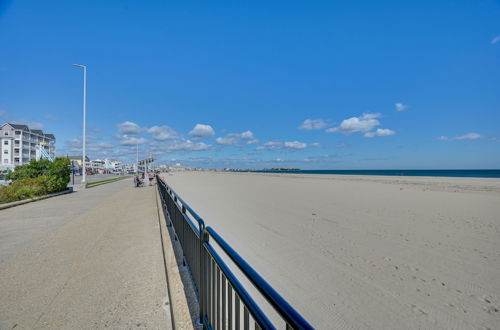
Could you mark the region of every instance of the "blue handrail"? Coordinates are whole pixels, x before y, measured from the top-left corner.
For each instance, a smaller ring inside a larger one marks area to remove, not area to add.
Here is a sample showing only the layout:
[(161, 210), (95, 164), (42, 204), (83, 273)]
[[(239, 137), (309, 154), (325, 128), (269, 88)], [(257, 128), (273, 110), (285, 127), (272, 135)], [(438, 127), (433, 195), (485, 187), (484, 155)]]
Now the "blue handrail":
[(254, 301), (248, 293), (230, 270), (229, 268), (222, 259), (213, 248), (208, 243), (204, 243), (204, 246), (218, 265), (232, 285), (234, 289), (245, 305), (258, 323), (260, 325), (265, 329), (269, 329), (271, 330), (276, 329), (273, 325)]
[(206, 230), (231, 259), (246, 276), (273, 307), (285, 320), (289, 325), (296, 329), (314, 329), (306, 320), (287, 303), (285, 299), (280, 296), (277, 291), (272, 288), (236, 251), (212, 228), (209, 225)]
[[(218, 266), (222, 272), (233, 285), (235, 290), (258, 324), (259, 324), (265, 329), (275, 329), (273, 325), (234, 275), (230, 269), (213, 247), (209, 238), (210, 236), (214, 241), (234, 263), (260, 293), (283, 319), (287, 325), (287, 329), (313, 329), (313, 327), (282, 297), (211, 227), (206, 227), (202, 218), (178, 195), (173, 190), (168, 184), (157, 176), (158, 181), (164, 190), (169, 196), (174, 204), (179, 208), (184, 215), (183, 217), (188, 223), (200, 241), (198, 259), (200, 263), (197, 273), (199, 277), (201, 287), (200, 291), (200, 295), (204, 295), (205, 290), (211, 290), (206, 288), (207, 283), (202, 274), (205, 270), (205, 262), (201, 250), (206, 249)], [(206, 298), (202, 297), (200, 318), (202, 323), (208, 326), (212, 320), (205, 320), (206, 313), (208, 307), (203, 305)], [(188, 215), (186, 215), (187, 210), (198, 223), (200, 229), (198, 229)], [(192, 244), (188, 243), (186, 248), (192, 248)]]

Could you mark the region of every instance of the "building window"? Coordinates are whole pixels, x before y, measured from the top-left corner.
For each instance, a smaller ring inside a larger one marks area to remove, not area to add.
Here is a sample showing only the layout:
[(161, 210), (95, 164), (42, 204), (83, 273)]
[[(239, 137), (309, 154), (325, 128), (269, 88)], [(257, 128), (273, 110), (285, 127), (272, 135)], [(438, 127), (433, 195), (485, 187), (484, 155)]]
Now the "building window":
[(4, 135), (7, 136), (9, 135), (8, 132), (5, 132)]
[(22, 133), (19, 131), (15, 131), (16, 136), (17, 135), (20, 135)]
[(8, 150), (4, 150), (4, 154), (8, 154)]
[(9, 145), (8, 140), (4, 140), (4, 145), (8, 145), (8, 143)]

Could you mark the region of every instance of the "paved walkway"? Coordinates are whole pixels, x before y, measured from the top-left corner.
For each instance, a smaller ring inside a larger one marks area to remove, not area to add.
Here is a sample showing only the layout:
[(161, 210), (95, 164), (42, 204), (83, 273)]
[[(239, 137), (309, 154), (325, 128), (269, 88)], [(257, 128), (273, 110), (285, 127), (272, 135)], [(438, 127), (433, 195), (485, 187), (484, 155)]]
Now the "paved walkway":
[(170, 314), (156, 203), (155, 187), (133, 188), (131, 180), (127, 179), (74, 193), (0, 211), (0, 329), (55, 329), (136, 328), (163, 329), (171, 327)]

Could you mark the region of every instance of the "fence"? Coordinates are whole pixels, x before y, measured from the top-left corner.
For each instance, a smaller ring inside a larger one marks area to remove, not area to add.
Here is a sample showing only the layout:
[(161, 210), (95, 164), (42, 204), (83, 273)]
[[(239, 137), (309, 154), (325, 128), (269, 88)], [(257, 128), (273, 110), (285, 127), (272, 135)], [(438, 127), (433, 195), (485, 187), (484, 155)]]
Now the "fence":
[(175, 237), (181, 244), (186, 262), (190, 269), (197, 290), (200, 307), (200, 322), (206, 329), (249, 329), (252, 324), (254, 329), (277, 329), (254, 300), (224, 261), (218, 250), (224, 253), (276, 311), (286, 329), (313, 329), (311, 325), (299, 314), (211, 227), (206, 227), (202, 218), (166, 184), (164, 180), (157, 176), (158, 188), (168, 225), (173, 226)]

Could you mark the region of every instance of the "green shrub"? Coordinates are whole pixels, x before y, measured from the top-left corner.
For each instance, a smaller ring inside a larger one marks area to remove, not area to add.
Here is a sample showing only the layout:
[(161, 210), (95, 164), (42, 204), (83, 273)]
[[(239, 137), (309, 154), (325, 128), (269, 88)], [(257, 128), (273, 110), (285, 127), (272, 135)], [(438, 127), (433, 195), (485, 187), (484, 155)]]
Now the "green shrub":
[(15, 171), (8, 174), (6, 178), (14, 181), (10, 186), (0, 187), (0, 203), (5, 203), (44, 195), (50, 193), (61, 191), (67, 189), (67, 185), (70, 180), (70, 163), (68, 159), (64, 158), (57, 158), (52, 162), (43, 158), (39, 161), (31, 160), (30, 163), (16, 167)]
[(11, 185), (0, 188), (0, 203), (4, 203), (16, 201), (31, 198), (33, 198), (47, 194), (47, 188), (42, 177), (38, 178), (32, 178), (22, 179), (14, 181)]

